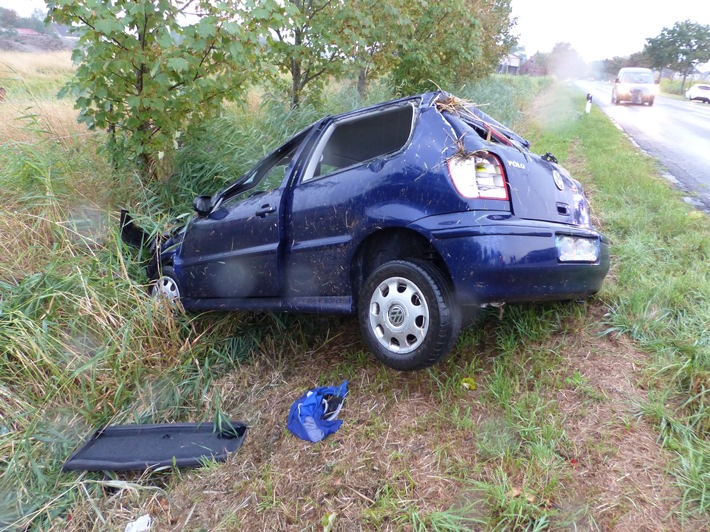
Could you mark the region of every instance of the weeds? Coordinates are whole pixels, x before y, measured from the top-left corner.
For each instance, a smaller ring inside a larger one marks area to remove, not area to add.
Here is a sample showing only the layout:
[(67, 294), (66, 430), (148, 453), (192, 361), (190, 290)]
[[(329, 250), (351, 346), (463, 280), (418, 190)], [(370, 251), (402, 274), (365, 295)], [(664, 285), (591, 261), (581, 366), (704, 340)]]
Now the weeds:
[[(601, 530), (622, 513), (594, 514), (593, 497), (575, 484), (575, 462), (608, 459), (594, 445), (619, 452), (614, 440), (586, 444), (571, 433), (586, 411), (607, 404), (610, 395), (575, 363), (603, 351), (614, 337), (630, 337), (653, 357), (643, 376), (649, 399), (638, 403), (636, 419), (653, 423), (665, 448), (676, 456), (675, 473), (683, 498), (683, 519), (708, 512), (708, 352), (709, 294), (707, 264), (710, 253), (706, 219), (694, 217), (654, 173), (654, 166), (634, 152), (596, 112), (580, 121), (573, 113), (576, 95), (558, 94), (553, 118), (543, 126), (527, 125), (542, 151), (554, 151), (592, 192), (595, 212), (613, 241), (614, 269), (598, 301), (588, 305), (564, 304), (516, 305), (485, 314), (479, 326), (466, 330), (448, 362), (416, 375), (398, 375), (374, 363), (353, 333), (352, 319), (236, 314), (187, 315), (170, 311), (147, 297), (140, 260), (119, 241), (116, 228), (118, 206), (128, 206), (142, 226), (156, 235), (180, 215), (194, 194), (213, 192), (247, 169), (261, 155), (321, 115), (364, 105), (354, 89), (344, 84), (323, 103), (326, 110), (306, 107), (294, 112), (256, 93), (245, 108), (227, 108), (221, 118), (186, 133), (173, 180), (145, 187), (134, 173), (114, 169), (95, 149), (101, 140), (74, 126), (66, 102), (42, 101), (43, 89), (25, 90), (33, 110), (5, 107), (0, 132), (0, 194), (7, 207), (0, 222), (0, 500), (0, 527), (47, 529), (121, 529), (138, 508), (171, 523), (253, 529), (326, 521), (333, 529), (366, 526), (423, 530), (537, 530), (579, 524)], [(254, 429), (237, 459), (227, 469), (213, 463), (195, 472), (168, 471), (136, 480), (61, 473), (62, 462), (81, 440), (102, 424), (213, 420), (217, 426), (237, 417), (246, 415)], [(320, 446), (306, 447), (285, 436), (283, 425), (290, 397), (313, 384), (351, 379), (344, 429)], [(550, 86), (550, 80), (495, 77), (453, 93), (475, 102), (505, 124), (524, 118), (520, 103)], [(225, 486), (220, 513), (200, 510), (203, 484)], [(582, 515), (561, 511), (556, 503), (578, 488)], [(563, 395), (571, 394), (584, 408), (563, 410)], [(372, 102), (387, 99), (385, 87), (374, 87)], [(167, 493), (171, 502), (155, 502)]]
[[(659, 427), (663, 443), (678, 454), (677, 474), (690, 489), (685, 490), (685, 509), (695, 508), (704, 514), (710, 510), (705, 490), (708, 472), (706, 461), (695, 459), (710, 452), (707, 441), (710, 424), (710, 399), (706, 391), (710, 386), (710, 277), (710, 237), (706, 216), (694, 211), (680, 200), (680, 195), (658, 176), (653, 160), (640, 154), (614, 131), (614, 127), (599, 113), (593, 113), (582, 120), (569, 120), (566, 135), (560, 135), (557, 146), (576, 160), (582, 160), (587, 172), (594, 176), (594, 204), (603, 217), (605, 230), (612, 240), (615, 283), (608, 283), (605, 290), (610, 309), (606, 317), (608, 334), (627, 334), (654, 358), (649, 369), (653, 385), (652, 393), (661, 394), (667, 399), (655, 403), (648, 415)], [(572, 143), (563, 139), (581, 139)]]

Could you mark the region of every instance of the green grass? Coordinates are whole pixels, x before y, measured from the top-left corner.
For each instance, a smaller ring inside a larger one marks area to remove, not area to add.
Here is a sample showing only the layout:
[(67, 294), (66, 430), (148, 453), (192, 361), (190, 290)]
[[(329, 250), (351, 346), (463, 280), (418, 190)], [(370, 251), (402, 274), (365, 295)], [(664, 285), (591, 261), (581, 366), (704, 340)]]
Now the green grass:
[(686, 91), (696, 82), (689, 78), (685, 80), (685, 84), (684, 85), (682, 79), (678, 80), (661, 79), (660, 86), (663, 93), (667, 94), (680, 96), (681, 98), (684, 97)]
[[(572, 113), (541, 135), (533, 147), (541, 146), (575, 162), (570, 169), (585, 181), (588, 189), (593, 191), (594, 207), (612, 244), (612, 279), (604, 285), (603, 298), (611, 308), (606, 317), (608, 334), (627, 334), (642, 349), (651, 355), (651, 363), (647, 369), (648, 385), (653, 393), (666, 399), (643, 411), (658, 427), (662, 441), (677, 457), (676, 475), (683, 485), (686, 508), (697, 508), (702, 514), (710, 511), (707, 487), (710, 483), (710, 446), (708, 442), (710, 427), (710, 322), (710, 229), (707, 217), (681, 201), (681, 195), (662, 179), (653, 160), (636, 151), (598, 109), (589, 115), (578, 117)], [(577, 95), (563, 94), (562, 98), (576, 102), (574, 108), (582, 108), (582, 101)]]
[(0, 86), (7, 90), (6, 99), (11, 102), (32, 102), (38, 99), (55, 99), (57, 94), (74, 70), (71, 60), (71, 51), (63, 51), (40, 54), (18, 52), (0, 51)]
[[(397, 374), (377, 364), (358, 342), (353, 319), (260, 315), (177, 315), (147, 298), (139, 259), (118, 240), (116, 208), (128, 204), (146, 227), (156, 232), (189, 208), (191, 195), (219, 189), (278, 143), (322, 115), (386, 99), (386, 90), (379, 86), (366, 103), (346, 84), (324, 101), (325, 109), (303, 108), (295, 113), (275, 104), (226, 110), (222, 118), (188, 133), (171, 182), (146, 186), (129, 171), (115, 171), (95, 150), (98, 140), (78, 133), (57, 142), (59, 127), (45, 127), (45, 117), (24, 119), (23, 139), (7, 138), (0, 148), (0, 195), (5, 205), (0, 242), (0, 525), (63, 530), (71, 513), (87, 529), (124, 529), (122, 503), (140, 515), (157, 491), (179, 501), (184, 486), (221, 483), (236, 493), (223, 506), (218, 527), (284, 524), (310, 505), (319, 509), (313, 526), (325, 519), (334, 524), (420, 530), (603, 528), (611, 521), (594, 511), (595, 501), (587, 498), (572, 510), (556, 507), (574, 481), (573, 460), (609, 456), (611, 441), (586, 448), (571, 439), (560, 396), (571, 393), (581, 405), (577, 416), (609, 399), (569, 358), (587, 327), (632, 339), (635, 346), (649, 354), (640, 385), (649, 391), (634, 415), (652, 423), (673, 460), (671, 465), (682, 497), (680, 520), (710, 513), (709, 383), (710, 367), (710, 231), (707, 218), (690, 210), (658, 175), (653, 162), (638, 153), (597, 110), (582, 116), (583, 97), (552, 86), (549, 79), (495, 77), (453, 92), (485, 105), (485, 110), (505, 123), (518, 122), (538, 152), (552, 151), (583, 182), (592, 199), (595, 214), (612, 243), (612, 272), (593, 308), (604, 310), (597, 319), (588, 306), (569, 303), (511, 306), (486, 313), (478, 327), (465, 330), (452, 357), (442, 365), (416, 374)], [(61, 464), (81, 440), (102, 424), (225, 419), (236, 412), (252, 415), (255, 426), (249, 437), (268, 450), (270, 459), (241, 450), (252, 469), (229, 483), (222, 478), (230, 470), (213, 463), (190, 474), (176, 471), (131, 478), (126, 500), (108, 496), (123, 479), (60, 472)], [(349, 377), (354, 398), (344, 412), (358, 420), (320, 447), (296, 447), (279, 424), (273, 432), (263, 418), (274, 402), (316, 382), (336, 383)], [(297, 477), (294, 454), (307, 462), (312, 478)], [(200, 486), (190, 504), (210, 505)], [(199, 523), (196, 511), (189, 526), (209, 529), (209, 522)], [(473, 379), (475, 390), (462, 387), (463, 379)], [(617, 430), (629, 430), (633, 423), (627, 418)], [(548, 108), (540, 94), (555, 96)]]

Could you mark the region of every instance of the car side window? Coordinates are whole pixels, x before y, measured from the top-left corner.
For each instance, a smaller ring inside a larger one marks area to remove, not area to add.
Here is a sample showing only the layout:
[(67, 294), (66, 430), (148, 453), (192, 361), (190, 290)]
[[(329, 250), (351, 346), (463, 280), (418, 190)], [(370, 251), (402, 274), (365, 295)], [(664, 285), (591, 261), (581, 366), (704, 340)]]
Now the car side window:
[(254, 168), (250, 172), (247, 178), (241, 182), (239, 188), (227, 196), (229, 203), (238, 202), (249, 197), (270, 192), (277, 189), (283, 183), (287, 171), (300, 144), (294, 143), (278, 150), (262, 161)]
[(415, 115), (414, 103), (408, 102), (396, 106), (376, 110), (362, 115), (346, 118), (330, 124), (316, 146), (304, 173), (303, 182), (308, 181), (380, 157), (399, 151), (407, 144), (412, 131)]
[(271, 164), (263, 168), (259, 168), (255, 177), (256, 184), (251, 190), (252, 193), (263, 192), (269, 192), (279, 187), (282, 183), (285, 177), (286, 171), (292, 160), (295, 149), (292, 150), (276, 160)]

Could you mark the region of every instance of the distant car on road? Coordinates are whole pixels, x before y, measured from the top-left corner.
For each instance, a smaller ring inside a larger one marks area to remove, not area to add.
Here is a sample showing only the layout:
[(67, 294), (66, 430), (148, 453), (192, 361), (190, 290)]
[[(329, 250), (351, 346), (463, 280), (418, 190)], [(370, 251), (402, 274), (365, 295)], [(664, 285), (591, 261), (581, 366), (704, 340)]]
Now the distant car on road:
[(688, 99), (692, 101), (695, 100), (700, 101), (704, 103), (710, 103), (710, 84), (695, 84), (686, 91), (685, 96)]
[(634, 104), (645, 104), (652, 106), (654, 102), (655, 96), (658, 92), (658, 86), (654, 81), (654, 76), (652, 71), (647, 68), (640, 68), (626, 67), (620, 69), (613, 87), (611, 101), (613, 104), (618, 105), (625, 101)]

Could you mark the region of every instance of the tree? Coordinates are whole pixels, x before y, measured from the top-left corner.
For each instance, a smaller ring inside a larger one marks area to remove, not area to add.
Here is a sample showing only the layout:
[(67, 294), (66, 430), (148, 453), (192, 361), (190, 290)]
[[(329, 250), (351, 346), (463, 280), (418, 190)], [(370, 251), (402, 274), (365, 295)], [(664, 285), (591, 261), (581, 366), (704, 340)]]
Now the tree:
[(397, 62), (397, 50), (400, 40), (404, 40), (413, 23), (410, 12), (415, 2), (408, 0), (351, 0), (353, 9), (359, 16), (360, 27), (353, 52), (353, 62), (358, 74), (358, 91), (361, 96), (365, 96), (369, 81), (387, 74)]
[(478, 37), (482, 42), (482, 55), (476, 58), (475, 62), (482, 66), (486, 71), (491, 71), (498, 65), (501, 58), (513, 51), (517, 44), (517, 39), (511, 34), (517, 20), (511, 18), (511, 0), (468, 0), (469, 7), (480, 25)]
[(0, 27), (10, 28), (13, 27), (17, 27), (17, 21), (19, 17), (16, 11), (6, 8), (0, 7)]
[(49, 19), (57, 23), (71, 25), (79, 36), (79, 43), (74, 50), (73, 59), (79, 65), (75, 75), (63, 91), (76, 97), (76, 106), (80, 111), (79, 119), (91, 128), (108, 130), (112, 153), (137, 162), (149, 178), (160, 177), (162, 163), (172, 152), (177, 138), (189, 123), (214, 115), (224, 99), (234, 99), (242, 93), (258, 60), (266, 30), (280, 12), (274, 0), (223, 0), (217, 3), (206, 0), (48, 0)]
[(610, 59), (605, 59), (603, 62), (603, 72), (610, 78), (615, 78), (619, 70), (624, 67), (642, 67), (653, 68), (653, 63), (649, 57), (645, 50), (641, 52), (636, 52), (627, 57), (615, 56)]
[(513, 24), (510, 18), (510, 0), (451, 0), (446, 2), (419, 2), (415, 7), (416, 11), (410, 18), (415, 21), (407, 41), (400, 45), (397, 54), (399, 58), (394, 71), (394, 83), (406, 92), (430, 89), (487, 75), (495, 70), (500, 58), (509, 52), (515, 42), (510, 33)]
[(43, 21), (45, 17), (46, 13), (39, 9), (35, 9), (30, 17), (20, 17), (16, 11), (9, 9), (0, 7), (0, 29), (7, 28), (25, 28), (34, 30), (40, 33), (46, 33), (47, 27)]
[(710, 61), (710, 26), (696, 23), (687, 20), (683, 22), (677, 22), (671, 29), (665, 28), (656, 38), (648, 38), (643, 51), (649, 58), (653, 66), (658, 69), (667, 68), (683, 73), (683, 80), (681, 89), (683, 92), (687, 75), (692, 72), (696, 65)]
[(363, 34), (371, 40), (357, 50), (364, 51), (356, 59), (360, 66), (359, 87), (367, 74), (368, 79), (391, 73), (395, 87), (405, 93), (429, 89), (493, 72), (502, 57), (508, 53), (514, 44), (514, 39), (510, 33), (513, 26), (510, 16), (510, 0), (448, 0), (437, 2), (429, 2), (422, 0), (389, 0), (385, 2), (374, 0), (359, 0), (359, 11), (376, 14), (374, 30)]
[(368, 79), (390, 73), (395, 87), (404, 92), (413, 92), (492, 72), (501, 56), (506, 54), (515, 41), (511, 35), (510, 0), (440, 0), (436, 2), (425, 0), (288, 0), (284, 5), (285, 10), (291, 9), (286, 26), (274, 29), (275, 38), (271, 44), (274, 61), (283, 72), (291, 75), (290, 93), (292, 105), (299, 105), (306, 88), (317, 91), (329, 76), (350, 72), (358, 72), (360, 92), (364, 92)]
[(343, 70), (344, 62), (351, 54), (355, 41), (353, 27), (356, 14), (341, 1), (333, 0), (286, 0), (283, 7), (283, 15), (279, 20), (282, 24), (273, 25), (273, 36), (269, 39), (271, 60), (282, 72), (290, 75), (291, 81), (289, 93), (292, 106), (296, 107), (300, 104), (307, 85), (314, 90), (320, 89), (328, 76), (339, 74)]
[(610, 59), (606, 59), (603, 61), (604, 69), (604, 73), (611, 79), (615, 78), (618, 72), (622, 67), (626, 66), (626, 58), (619, 56), (615, 56)]
[(622, 66), (627, 67), (640, 67), (653, 68), (653, 63), (651, 59), (645, 51), (632, 53)]

